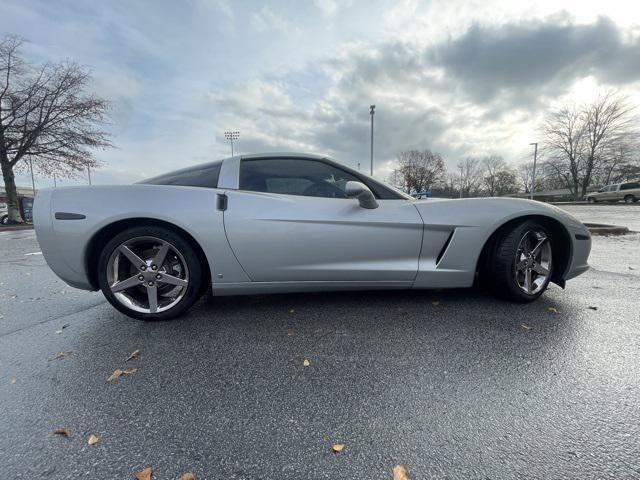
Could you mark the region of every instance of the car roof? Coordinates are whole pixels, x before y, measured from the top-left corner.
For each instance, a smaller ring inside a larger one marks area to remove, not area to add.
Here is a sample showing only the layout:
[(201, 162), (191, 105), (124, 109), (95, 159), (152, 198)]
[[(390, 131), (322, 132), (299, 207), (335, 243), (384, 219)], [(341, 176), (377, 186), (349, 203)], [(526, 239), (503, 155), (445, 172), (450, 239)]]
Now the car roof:
[(296, 158), (323, 159), (330, 159), (330, 157), (323, 155), (319, 155), (306, 153), (294, 152), (266, 152), (262, 153), (258, 153), (238, 155), (240, 157), (244, 159), (261, 158)]

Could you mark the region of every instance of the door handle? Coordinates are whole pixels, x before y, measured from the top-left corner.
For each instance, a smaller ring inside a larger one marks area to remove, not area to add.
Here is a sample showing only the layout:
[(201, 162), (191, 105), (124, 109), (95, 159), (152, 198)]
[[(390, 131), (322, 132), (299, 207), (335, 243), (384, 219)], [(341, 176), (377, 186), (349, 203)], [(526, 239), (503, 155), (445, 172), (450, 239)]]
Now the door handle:
[(226, 211), (228, 203), (228, 198), (226, 194), (217, 194), (216, 197), (216, 209), (220, 211)]

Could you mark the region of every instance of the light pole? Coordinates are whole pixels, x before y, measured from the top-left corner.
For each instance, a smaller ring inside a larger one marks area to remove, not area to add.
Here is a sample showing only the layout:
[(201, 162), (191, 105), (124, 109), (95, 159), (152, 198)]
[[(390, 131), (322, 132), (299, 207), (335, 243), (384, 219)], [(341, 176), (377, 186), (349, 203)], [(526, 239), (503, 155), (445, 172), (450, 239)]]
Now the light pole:
[(56, 174), (54, 170), (53, 174), (54, 188), (57, 188), (57, 185)]
[(34, 197), (35, 195), (35, 185), (33, 169), (32, 163), (32, 159), (29, 159), (30, 170), (32, 185), (32, 190)]
[(87, 165), (88, 178), (88, 182), (90, 186), (92, 185), (91, 174), (90, 167), (91, 166)]
[(238, 140), (240, 132), (238, 131), (225, 131), (224, 134), (225, 138), (230, 141), (231, 149), (231, 156), (235, 155), (234, 154), (233, 142), (234, 140)]
[(534, 158), (533, 163), (532, 180), (530, 192), (530, 199), (533, 200), (533, 196), (535, 188), (536, 162), (537, 164), (537, 152), (538, 144), (539, 143), (535, 142), (534, 143), (530, 143), (530, 145), (534, 145)]
[(372, 177), (373, 175), (373, 139), (374, 123), (375, 105), (370, 105), (371, 125), (371, 136), (370, 157), (370, 173)]
[(464, 197), (463, 196), (463, 166), (464, 165), (460, 164), (461, 177), (460, 178), (460, 198)]

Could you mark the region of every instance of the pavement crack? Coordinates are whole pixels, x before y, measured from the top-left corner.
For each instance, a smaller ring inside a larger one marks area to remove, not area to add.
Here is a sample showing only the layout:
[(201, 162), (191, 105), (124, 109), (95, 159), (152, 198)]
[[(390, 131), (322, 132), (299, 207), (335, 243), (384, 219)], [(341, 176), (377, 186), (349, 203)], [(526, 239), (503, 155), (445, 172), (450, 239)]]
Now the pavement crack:
[(92, 309), (103, 304), (107, 303), (105, 299), (103, 301), (82, 309), (64, 314), (56, 317), (43, 320), (11, 331), (4, 333), (0, 334), (0, 339), (8, 336), (28, 329), (37, 326), (47, 323), (55, 321), (69, 316), (78, 314)]

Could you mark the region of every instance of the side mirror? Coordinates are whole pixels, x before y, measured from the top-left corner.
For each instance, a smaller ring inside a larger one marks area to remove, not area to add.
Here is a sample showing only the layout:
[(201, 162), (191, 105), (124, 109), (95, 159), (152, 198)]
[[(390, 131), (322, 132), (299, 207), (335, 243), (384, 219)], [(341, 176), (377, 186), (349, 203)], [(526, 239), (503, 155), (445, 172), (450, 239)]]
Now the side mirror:
[(373, 209), (378, 208), (378, 203), (370, 189), (367, 186), (360, 182), (352, 181), (346, 182), (345, 191), (347, 197), (352, 198), (356, 198), (362, 208)]

